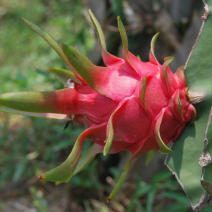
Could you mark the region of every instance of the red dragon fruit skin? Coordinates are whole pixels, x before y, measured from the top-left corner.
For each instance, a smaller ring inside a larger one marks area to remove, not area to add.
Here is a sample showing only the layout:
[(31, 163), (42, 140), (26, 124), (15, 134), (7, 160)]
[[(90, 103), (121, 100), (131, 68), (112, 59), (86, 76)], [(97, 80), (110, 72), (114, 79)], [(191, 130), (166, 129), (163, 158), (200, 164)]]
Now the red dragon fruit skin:
[[(51, 118), (64, 118), (64, 114), (72, 117), (72, 121), (78, 122), (87, 126), (87, 128), (78, 138), (71, 153), (65, 162), (56, 168), (42, 174), (39, 178), (45, 180), (54, 182), (58, 184), (69, 181), (73, 176), (87, 166), (92, 160), (97, 153), (103, 152), (104, 156), (121, 151), (130, 151), (132, 155), (126, 164), (123, 172), (114, 190), (110, 195), (109, 200), (113, 198), (121, 186), (125, 178), (132, 160), (140, 155), (150, 151), (155, 151), (159, 150), (166, 154), (172, 151), (165, 145), (176, 140), (183, 130), (187, 122), (193, 122), (196, 116), (196, 111), (193, 105), (189, 101), (189, 94), (183, 67), (179, 68), (176, 73), (172, 73), (169, 66), (173, 59), (172, 57), (166, 57), (162, 66), (157, 60), (154, 54), (154, 46), (159, 33), (153, 37), (149, 56), (149, 62), (143, 62), (128, 51), (128, 45), (127, 36), (120, 18), (118, 16), (118, 26), (121, 36), (123, 44), (123, 59), (114, 56), (107, 52), (103, 33), (98, 22), (91, 11), (89, 11), (93, 23), (99, 36), (102, 55), (106, 67), (99, 67), (95, 65), (77, 50), (70, 46), (63, 44), (61, 48), (52, 37), (30, 22), (24, 19), (25, 23), (41, 35), (57, 52), (72, 71), (65, 89), (49, 92), (26, 92), (2, 94), (0, 97), (0, 109), (6, 112), (12, 112), (26, 115), (50, 117)], [(95, 143), (80, 159), (80, 155), (83, 142), (88, 137)], [(61, 74), (62, 70), (56, 69)]]

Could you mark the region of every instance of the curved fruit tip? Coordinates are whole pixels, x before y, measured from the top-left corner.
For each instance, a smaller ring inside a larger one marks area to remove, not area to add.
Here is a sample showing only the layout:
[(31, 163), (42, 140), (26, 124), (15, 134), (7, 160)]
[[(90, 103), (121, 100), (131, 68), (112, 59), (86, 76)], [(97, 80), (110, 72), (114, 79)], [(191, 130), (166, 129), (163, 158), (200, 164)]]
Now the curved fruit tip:
[(82, 84), (80, 80), (78, 80), (74, 73), (68, 70), (57, 68), (48, 68), (49, 72), (53, 74), (58, 80), (59, 81), (64, 84), (66, 83), (68, 79), (72, 79), (75, 82), (79, 84)]
[(160, 75), (162, 80), (166, 85), (169, 91), (170, 91), (171, 88), (169, 83), (168, 74), (168, 67), (170, 63), (174, 60), (174, 57), (166, 57), (165, 59), (164, 57), (164, 62), (161, 69), (161, 75)]
[(163, 116), (165, 112), (165, 109), (162, 109), (161, 115), (159, 117), (155, 125), (155, 137), (159, 147), (161, 153), (166, 154), (168, 154), (172, 152), (172, 150), (166, 146), (166, 145), (163, 141), (160, 134), (160, 127), (162, 122)]
[(150, 62), (156, 65), (159, 65), (159, 63), (156, 58), (154, 52), (155, 47), (155, 43), (160, 33), (158, 33), (160, 32), (156, 33), (153, 37), (151, 41), (151, 46), (150, 44), (151, 49), (150, 47), (149, 60)]

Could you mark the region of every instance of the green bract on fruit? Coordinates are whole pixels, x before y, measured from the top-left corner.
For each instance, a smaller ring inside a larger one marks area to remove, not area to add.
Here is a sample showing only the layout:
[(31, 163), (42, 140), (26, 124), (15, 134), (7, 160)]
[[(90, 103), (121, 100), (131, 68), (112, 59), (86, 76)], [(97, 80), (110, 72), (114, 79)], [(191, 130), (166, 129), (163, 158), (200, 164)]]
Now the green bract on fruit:
[[(48, 34), (24, 18), (25, 23), (42, 36), (56, 51), (72, 72), (66, 70), (51, 68), (50, 70), (60, 81), (65, 82), (67, 81), (65, 89), (49, 92), (31, 92), (9, 93), (0, 95), (0, 111), (51, 118), (66, 119), (70, 116), (73, 121), (83, 123), (88, 127), (84, 132), (80, 134), (75, 144), (71, 153), (65, 162), (56, 168), (42, 174), (39, 178), (47, 181), (51, 181), (57, 184), (70, 181), (71, 177), (87, 166), (92, 160), (96, 154), (101, 152), (105, 155), (122, 151), (130, 151), (132, 155), (124, 167), (123, 173), (109, 199), (114, 197), (126, 177), (131, 161), (138, 156), (149, 151), (152, 153), (158, 150), (166, 154), (172, 151), (165, 145), (176, 140), (184, 128), (187, 122), (194, 122), (196, 115), (196, 110), (189, 100), (189, 89), (186, 85), (186, 81), (183, 67), (180, 67), (174, 75), (168, 66), (173, 60), (172, 56), (165, 58), (162, 66), (157, 60), (154, 54), (154, 44), (159, 34), (156, 34), (152, 39), (149, 57), (149, 62), (143, 62), (128, 51), (128, 42), (126, 33), (120, 18), (118, 16), (118, 26), (123, 44), (123, 59), (118, 58), (107, 52), (103, 33), (99, 24), (90, 10), (90, 17), (96, 29), (100, 40), (102, 57), (106, 67), (100, 67), (95, 65), (86, 57), (77, 50), (70, 46), (63, 44), (61, 48), (56, 41)], [(82, 156), (80, 156), (83, 141), (88, 136), (95, 144)]]

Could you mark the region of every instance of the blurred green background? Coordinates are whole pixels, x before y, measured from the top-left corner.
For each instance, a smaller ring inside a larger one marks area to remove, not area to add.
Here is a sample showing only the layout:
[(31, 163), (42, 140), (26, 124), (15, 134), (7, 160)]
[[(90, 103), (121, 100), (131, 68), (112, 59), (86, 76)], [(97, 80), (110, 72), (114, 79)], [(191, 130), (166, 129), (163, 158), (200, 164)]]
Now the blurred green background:
[[(46, 42), (24, 24), (20, 16), (25, 17), (47, 31), (58, 41), (74, 46), (86, 55), (97, 65), (103, 65), (94, 29), (89, 19), (88, 9), (91, 8), (103, 27), (106, 37), (108, 49), (113, 54), (121, 56), (121, 39), (117, 31), (116, 16), (120, 15), (125, 25), (129, 39), (130, 50), (136, 55), (140, 56), (142, 60), (148, 61), (149, 47), (152, 36), (157, 32), (161, 33), (156, 45), (156, 55), (161, 63), (165, 56), (175, 56), (175, 60), (171, 66), (174, 71), (180, 66), (184, 64), (196, 37), (201, 23), (202, 5), (201, 0), (130, 0), (126, 1), (118, 0), (58, 0), (0, 0), (0, 93), (15, 91), (39, 90), (46, 91), (60, 89), (64, 86), (53, 77), (48, 71), (48, 67), (66, 68), (62, 61)], [(106, 200), (121, 172), (124, 162), (130, 156), (125, 152), (105, 157), (98, 155), (94, 161), (81, 173), (74, 177), (69, 183), (56, 186), (52, 183), (39, 181), (35, 178), (41, 173), (62, 163), (70, 152), (74, 142), (85, 126), (75, 124), (63, 132), (65, 121), (52, 120), (0, 113), (0, 212), (79, 212), (83, 211), (90, 212), (106, 212), (110, 211), (121, 212), (158, 212), (163, 211), (168, 212), (191, 211), (188, 200), (175, 179), (163, 164), (165, 155), (157, 154), (148, 167), (144, 165), (146, 156), (139, 157), (132, 166), (132, 171), (122, 189), (114, 200), (107, 204)], [(85, 141), (83, 151), (90, 147), (90, 141)], [(211, 211), (212, 209), (206, 209), (203, 211)]]

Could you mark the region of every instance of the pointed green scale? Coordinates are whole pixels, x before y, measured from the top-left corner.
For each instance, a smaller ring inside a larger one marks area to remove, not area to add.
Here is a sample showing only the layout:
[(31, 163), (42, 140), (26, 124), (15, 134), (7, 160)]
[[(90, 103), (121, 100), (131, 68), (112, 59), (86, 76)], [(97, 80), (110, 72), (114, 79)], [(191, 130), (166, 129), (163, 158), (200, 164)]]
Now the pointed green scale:
[(123, 24), (121, 20), (120, 16), (117, 17), (118, 23), (118, 27), (121, 37), (123, 45), (125, 55), (128, 60), (129, 60), (128, 53), (128, 40), (126, 32)]
[[(79, 51), (72, 47), (65, 44), (62, 44), (62, 48), (64, 53), (67, 57), (70, 62), (81, 77), (84, 82), (88, 85), (94, 90), (98, 93), (116, 101), (120, 98), (117, 96), (116, 91), (111, 90), (113, 89), (108, 88), (108, 84), (110, 83), (111, 71), (111, 67), (102, 67), (94, 65), (90, 60)], [(118, 69), (123, 65), (122, 61), (121, 63), (116, 64), (115, 68), (114, 66), (114, 71)]]
[(173, 98), (173, 103), (172, 103), (174, 108), (175, 114), (181, 121), (184, 121), (182, 106), (182, 104), (180, 98), (179, 89), (174, 95), (175, 98)]
[(120, 16), (117, 17), (118, 23), (118, 27), (121, 37), (123, 45), (124, 53), (125, 56), (127, 61), (134, 71), (137, 73), (138, 72), (134, 69), (129, 57), (128, 52), (128, 40), (124, 25), (123, 24), (121, 20)]
[(89, 14), (92, 22), (96, 29), (99, 39), (101, 47), (102, 48), (105, 50), (106, 50), (106, 44), (104, 34), (100, 25), (98, 21), (91, 10), (89, 8)]
[(148, 152), (145, 164), (146, 166), (151, 162), (154, 157), (155, 154), (157, 150), (153, 149), (154, 150), (151, 150)]
[(178, 92), (178, 96), (177, 100), (178, 104), (177, 103), (178, 107), (178, 111), (182, 120), (183, 120), (183, 116), (182, 105), (179, 94)]
[(192, 116), (191, 114), (192, 118), (190, 122), (190, 124), (193, 124), (195, 121), (197, 117), (196, 109), (193, 107), (192, 112)]
[[(82, 145), (87, 136), (88, 136), (97, 130), (101, 129), (105, 127), (105, 124), (103, 124), (97, 127), (92, 127), (87, 129), (79, 135), (70, 154), (66, 160), (59, 166), (51, 170), (44, 173), (40, 176), (39, 175), (39, 179), (46, 180), (44, 181), (56, 182), (56, 186), (62, 183), (66, 183), (76, 174), (75, 170), (79, 162), (81, 153)], [(88, 153), (81, 161), (81, 163), (78, 168), (77, 172), (81, 171), (84, 168), (90, 163), (92, 159), (92, 155), (90, 158), (89, 155), (92, 154), (93, 147)]]
[(106, 82), (107, 79), (104, 80), (106, 68), (104, 67), (99, 67), (95, 65), (85, 56), (80, 52), (74, 48), (65, 44), (62, 44), (62, 48), (64, 53), (67, 57), (70, 62), (78, 73), (87, 84), (92, 88), (99, 93), (103, 95), (107, 92), (106, 88), (104, 86), (100, 81), (100, 80)]
[(49, 68), (49, 70), (60, 82), (64, 84), (66, 83), (68, 79), (72, 79), (75, 82), (81, 84), (81, 81), (77, 79), (74, 73), (69, 71), (69, 70), (62, 69), (58, 68)]
[(186, 80), (184, 72), (184, 66), (180, 66), (177, 70), (175, 74), (176, 74), (176, 75), (180, 80), (186, 84), (186, 81), (184, 80)]
[(117, 57), (116, 57), (108, 52), (106, 46), (106, 44), (104, 34), (100, 25), (98, 21), (94, 15), (91, 10), (89, 10), (89, 14), (92, 22), (96, 30), (97, 34), (98, 35), (101, 48), (103, 60), (106, 65), (107, 66), (114, 65), (112, 64), (119, 63), (123, 63), (125, 62), (121, 59)]
[(162, 121), (165, 110), (166, 109), (163, 109), (161, 114), (158, 119), (155, 126), (155, 134), (156, 140), (157, 142), (161, 153), (166, 154), (168, 154), (172, 152), (172, 150), (168, 148), (164, 142), (163, 141), (160, 134), (160, 128)]
[(74, 176), (80, 172), (88, 166), (93, 160), (97, 154), (102, 152), (103, 151), (103, 147), (97, 144), (93, 144), (83, 155), (84, 156), (81, 156), (77, 166), (73, 174), (73, 176)]
[(39, 179), (46, 180), (44, 181), (56, 182), (56, 185), (58, 185), (62, 183), (67, 183), (71, 178), (77, 166), (80, 156), (82, 145), (83, 142), (87, 135), (86, 131), (82, 132), (84, 133), (81, 133), (76, 142), (70, 154), (66, 160), (59, 166), (51, 170), (44, 173), (40, 176), (39, 175)]
[(110, 150), (111, 149), (114, 136), (113, 121), (113, 119), (116, 114), (120, 108), (127, 102), (127, 98), (126, 100), (123, 100), (112, 114), (109, 119), (107, 126), (107, 131), (106, 135), (105, 146), (103, 151), (103, 155), (106, 156)]
[(156, 65), (159, 65), (159, 63), (156, 58), (154, 53), (155, 45), (157, 39), (160, 33), (156, 33), (153, 37), (151, 41), (150, 49), (149, 60), (150, 62)]
[(46, 40), (49, 44), (58, 54), (65, 63), (70, 69), (73, 69), (72, 65), (70, 63), (63, 52), (60, 46), (57, 42), (52, 36), (42, 29), (33, 23), (23, 17), (22, 18), (22, 19), (25, 23), (27, 25), (33, 30), (39, 34), (42, 38)]
[(164, 57), (164, 61), (161, 71), (161, 76), (162, 80), (166, 83), (167, 87), (169, 90), (170, 92), (170, 86), (168, 78), (168, 70), (167, 70), (169, 65), (174, 59), (174, 57), (166, 57), (165, 59)]
[(110, 149), (112, 146), (113, 139), (114, 135), (113, 123), (112, 120), (113, 122), (113, 117), (115, 113), (115, 111), (110, 117), (109, 121), (108, 122), (107, 129), (107, 133), (105, 142), (105, 146), (103, 151), (103, 155), (106, 156), (110, 150)]
[(93, 76), (94, 74), (95, 76), (95, 71), (98, 72), (98, 71), (95, 65), (85, 56), (80, 52), (74, 48), (68, 45), (64, 44), (62, 44), (62, 48), (64, 53), (67, 57), (70, 62), (74, 67), (79, 74), (85, 81), (88, 85), (94, 89), (95, 89), (95, 82)]
[(137, 55), (137, 57), (141, 62), (141, 58), (140, 55)]
[(146, 76), (142, 77), (142, 79), (140, 83), (139, 90), (139, 96), (141, 100), (142, 104), (144, 108), (145, 109), (146, 109), (145, 100), (145, 96), (147, 84), (147, 77), (149, 76)]

